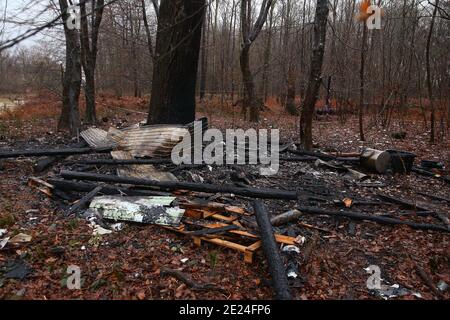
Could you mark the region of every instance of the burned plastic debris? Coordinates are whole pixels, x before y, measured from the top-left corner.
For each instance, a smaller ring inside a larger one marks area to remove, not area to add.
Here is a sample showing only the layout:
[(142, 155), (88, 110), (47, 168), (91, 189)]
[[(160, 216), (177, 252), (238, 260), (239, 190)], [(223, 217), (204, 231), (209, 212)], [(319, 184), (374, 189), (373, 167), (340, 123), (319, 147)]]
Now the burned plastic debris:
[(176, 197), (126, 197), (105, 196), (94, 198), (89, 208), (98, 212), (103, 218), (118, 221), (125, 221), (148, 224), (154, 224), (168, 226), (178, 226), (185, 211), (177, 206), (172, 206), (172, 203), (175, 201)]

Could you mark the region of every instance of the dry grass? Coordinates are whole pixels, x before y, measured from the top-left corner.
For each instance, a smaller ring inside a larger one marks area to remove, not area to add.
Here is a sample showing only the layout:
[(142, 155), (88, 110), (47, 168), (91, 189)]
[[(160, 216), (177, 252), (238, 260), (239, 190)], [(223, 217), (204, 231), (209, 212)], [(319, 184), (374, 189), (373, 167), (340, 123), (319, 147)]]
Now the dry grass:
[[(25, 104), (19, 108), (9, 109), (0, 113), (0, 120), (25, 120), (48, 119), (50, 118), (57, 119), (61, 113), (62, 103), (59, 96), (46, 92), (39, 94), (33, 98), (29, 98)], [(117, 112), (129, 110), (133, 111), (146, 112), (148, 107), (148, 98), (122, 97), (115, 97), (111, 95), (102, 94), (97, 97), (97, 111), (99, 117), (108, 116)], [(83, 115), (85, 111), (85, 101), (83, 97), (80, 98), (80, 114)]]

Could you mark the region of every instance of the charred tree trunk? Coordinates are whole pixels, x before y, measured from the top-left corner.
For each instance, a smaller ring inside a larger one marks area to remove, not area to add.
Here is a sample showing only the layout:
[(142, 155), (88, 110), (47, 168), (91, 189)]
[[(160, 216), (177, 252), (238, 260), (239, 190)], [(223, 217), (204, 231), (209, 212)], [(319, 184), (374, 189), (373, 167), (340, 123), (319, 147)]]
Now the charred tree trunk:
[(207, 27), (207, 9), (206, 9), (203, 16), (203, 29), (201, 47), (201, 60), (200, 83), (200, 99), (203, 100), (206, 94), (207, 70), (208, 72), (208, 45), (209, 31)]
[(80, 49), (80, 45), (78, 39), (78, 31), (74, 28), (70, 28), (67, 22), (70, 19), (68, 11), (68, 4), (67, 0), (59, 0), (59, 3), (62, 14), (66, 44), (66, 67), (63, 76), (63, 103), (62, 112), (59, 120), (58, 127), (59, 130), (64, 130), (68, 129), (72, 135), (76, 135), (78, 133), (81, 123), (79, 113), (79, 98), (81, 87), (81, 72)]
[(152, 89), (148, 120), (148, 124), (186, 124), (195, 120), (196, 103), (195, 98), (198, 65), (203, 19), (205, 7), (205, 0), (162, 0), (159, 9), (158, 27), (155, 56), (156, 60), (153, 76)]
[(329, 11), (327, 0), (318, 0), (316, 10), (314, 26), (314, 43), (313, 52), (311, 60), (311, 69), (307, 88), (301, 112), (300, 127), (300, 137), (302, 146), (306, 150), (312, 150), (313, 143), (312, 140), (312, 123), (314, 110), (318, 97), (320, 87), (323, 61), (325, 47), (327, 23), (327, 19)]

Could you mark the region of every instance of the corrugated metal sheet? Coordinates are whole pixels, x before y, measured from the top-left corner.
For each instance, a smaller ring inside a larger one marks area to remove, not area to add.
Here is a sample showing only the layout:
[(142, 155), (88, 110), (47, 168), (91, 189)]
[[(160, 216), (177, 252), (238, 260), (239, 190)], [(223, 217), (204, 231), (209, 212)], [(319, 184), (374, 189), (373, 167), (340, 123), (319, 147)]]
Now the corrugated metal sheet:
[(174, 146), (175, 146), (181, 141), (185, 135), (189, 134), (189, 130), (185, 127), (163, 126), (144, 126), (146, 127), (135, 128), (124, 130), (124, 136), (118, 143), (118, 149), (130, 152), (133, 157), (169, 157)]
[(101, 129), (93, 127), (90, 128), (80, 133), (81, 137), (87, 142), (90, 147), (95, 148), (100, 148), (115, 147), (116, 143), (108, 138), (108, 133), (105, 131)]
[[(132, 126), (121, 130), (111, 127), (108, 132), (97, 128), (90, 128), (82, 133), (82, 137), (93, 147), (98, 148), (112, 145), (118, 150), (129, 152), (133, 158), (140, 157), (170, 157), (173, 148), (188, 134), (193, 135), (194, 123), (186, 125), (160, 125), (142, 126), (138, 124)], [(208, 128), (208, 122), (205, 117), (199, 120), (202, 124), (202, 131)]]

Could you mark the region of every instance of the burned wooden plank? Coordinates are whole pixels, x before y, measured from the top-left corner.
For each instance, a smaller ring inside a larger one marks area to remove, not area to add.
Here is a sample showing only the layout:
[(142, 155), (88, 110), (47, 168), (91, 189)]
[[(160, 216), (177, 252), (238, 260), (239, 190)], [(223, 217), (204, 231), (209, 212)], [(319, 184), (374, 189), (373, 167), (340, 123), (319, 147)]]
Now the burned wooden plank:
[(28, 186), (32, 187), (36, 189), (50, 197), (54, 197), (55, 196), (63, 200), (70, 201), (72, 200), (72, 198), (64, 192), (55, 188), (54, 185), (51, 184), (38, 178), (32, 177), (30, 177), (28, 181)]
[(370, 215), (364, 213), (356, 212), (333, 211), (312, 207), (300, 207), (297, 209), (304, 213), (310, 214), (321, 215), (325, 215), (335, 217), (343, 217), (353, 219), (353, 220), (370, 221), (376, 222), (381, 224), (392, 225), (405, 225), (410, 227), (414, 229), (423, 230), (428, 230), (444, 232), (450, 232), (450, 228), (442, 225), (438, 225), (425, 223), (417, 223), (409, 221), (406, 221), (394, 218), (380, 216)]
[(282, 156), (284, 157), (280, 157), (280, 161), (293, 162), (314, 162), (319, 159), (318, 157), (308, 156)]
[(313, 157), (326, 161), (335, 160), (336, 158), (336, 157), (320, 152), (307, 151), (303, 150), (295, 150), (291, 148), (291, 149), (287, 150), (291, 153), (302, 156), (308, 156)]
[(274, 233), (268, 214), (264, 205), (261, 201), (257, 200), (253, 203), (257, 223), (260, 230), (263, 250), (266, 257), (270, 273), (272, 277), (272, 283), (275, 293), (275, 298), (281, 300), (290, 300), (293, 299), (289, 290), (288, 282), (285, 270), (278, 247), (275, 240)]
[(110, 159), (101, 159), (81, 160), (72, 162), (76, 164), (95, 165), (107, 165), (116, 166), (139, 165), (150, 165), (171, 164), (174, 162), (169, 158), (164, 159)]
[(69, 216), (81, 210), (86, 208), (91, 200), (102, 190), (102, 186), (98, 186), (95, 188), (87, 194), (76, 203), (72, 206), (69, 209), (65, 214), (65, 216)]
[(450, 198), (447, 198), (432, 194), (424, 192), (416, 192), (420, 195), (431, 198), (432, 199), (445, 202), (450, 203)]
[(106, 153), (111, 151), (113, 149), (109, 148), (94, 149), (90, 148), (67, 148), (65, 149), (50, 149), (28, 150), (2, 151), (0, 151), (0, 158), (3, 159), (9, 158), (28, 157), (53, 156), (62, 156), (75, 155), (97, 153)]
[(436, 174), (430, 171), (425, 170), (421, 168), (413, 166), (412, 171), (413, 172), (417, 174), (425, 176), (439, 180), (443, 181), (448, 184), (450, 184), (450, 177), (444, 176), (442, 176), (438, 174)]
[(287, 191), (276, 189), (261, 189), (250, 187), (238, 187), (231, 185), (217, 185), (202, 183), (196, 183), (172, 181), (157, 181), (114, 176), (115, 175), (106, 175), (67, 171), (64, 170), (60, 172), (62, 177), (68, 179), (72, 179), (94, 181), (109, 183), (117, 183), (141, 186), (150, 186), (172, 191), (177, 190), (185, 190), (215, 193), (225, 193), (256, 198), (278, 199), (293, 200), (297, 200), (297, 193), (293, 191)]
[[(48, 156), (42, 159), (41, 159), (35, 164), (34, 169), (35, 172), (38, 173), (42, 172), (49, 167), (55, 163), (65, 158), (65, 156)], [(70, 147), (72, 148), (83, 148), (87, 146), (87, 142), (83, 140), (79, 142)]]
[(217, 228), (208, 228), (200, 230), (195, 231), (187, 232), (187, 235), (194, 236), (216, 235), (222, 234), (232, 230), (236, 230), (241, 228), (240, 227), (235, 225), (230, 225), (226, 226)]
[(385, 194), (383, 193), (377, 192), (377, 195), (381, 198), (387, 201), (403, 206), (403, 207), (415, 210), (430, 211), (430, 209), (429, 209), (407, 200)]
[[(106, 195), (116, 195), (139, 196), (169, 196), (171, 193), (155, 191), (147, 190), (138, 190), (121, 187), (116, 187), (105, 185), (103, 185), (101, 192)], [(83, 192), (89, 192), (94, 189), (98, 186), (98, 184), (81, 182), (76, 182), (68, 180), (56, 179), (48, 179), (47, 181), (54, 186), (56, 190), (70, 191)]]

